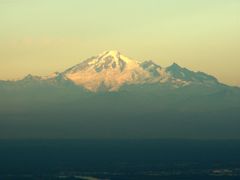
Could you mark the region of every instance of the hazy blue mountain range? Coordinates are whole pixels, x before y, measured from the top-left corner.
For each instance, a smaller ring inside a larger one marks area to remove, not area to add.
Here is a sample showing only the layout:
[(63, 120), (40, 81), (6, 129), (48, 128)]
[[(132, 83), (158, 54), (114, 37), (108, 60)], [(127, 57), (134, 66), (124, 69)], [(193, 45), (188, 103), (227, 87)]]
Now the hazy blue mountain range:
[(94, 138), (164, 138), (240, 138), (240, 88), (229, 86), (219, 82), (215, 77), (202, 72), (194, 72), (175, 63), (165, 68), (151, 61), (140, 62), (127, 57), (116, 51), (106, 51), (60, 73), (56, 72), (48, 76), (37, 76), (29, 75), (19, 81), (0, 81), (0, 138)]

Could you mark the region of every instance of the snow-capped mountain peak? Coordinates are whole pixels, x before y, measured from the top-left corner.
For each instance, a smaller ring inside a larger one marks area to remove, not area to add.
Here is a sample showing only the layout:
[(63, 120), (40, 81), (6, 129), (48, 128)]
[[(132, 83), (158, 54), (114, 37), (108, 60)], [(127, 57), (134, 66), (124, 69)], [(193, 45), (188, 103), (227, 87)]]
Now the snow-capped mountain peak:
[(195, 84), (210, 85), (219, 84), (216, 78), (207, 74), (200, 72), (195, 72), (182, 67), (175, 63), (168, 67), (164, 68), (159, 65), (151, 60), (140, 62), (134, 59), (128, 57), (116, 50), (111, 51), (105, 51), (95, 56), (91, 57), (72, 67), (61, 73), (56, 72), (51, 74), (47, 76), (34, 76), (30, 75), (24, 78), (25, 82), (26, 80), (31, 81), (31, 80), (38, 81), (44, 81), (56, 83), (64, 81), (69, 81), (75, 85), (83, 87), (89, 91), (96, 92), (100, 90), (109, 91), (117, 91), (122, 87), (128, 85), (157, 84), (162, 85), (166, 84), (176, 88), (188, 85)]
[(77, 65), (69, 69), (64, 72), (65, 74), (74, 73), (88, 69), (93, 69), (97, 72), (101, 72), (107, 69), (113, 69), (122, 71), (126, 68), (131, 66), (135, 66), (140, 63), (137, 62), (137, 61), (127, 57), (120, 53), (119, 51), (114, 50), (112, 51), (106, 51), (96, 56), (89, 58)]
[(139, 83), (148, 76), (148, 73), (141, 67), (141, 63), (122, 54), (118, 51), (106, 51), (96, 56), (94, 56), (67, 70), (63, 74), (69, 79), (75, 83), (75, 84), (84, 86), (87, 89), (91, 91), (96, 91), (104, 86), (104, 88), (110, 91), (115, 91), (124, 84), (128, 84)]
[(87, 89), (95, 92), (101, 89), (108, 91), (116, 91), (120, 88), (125, 85), (142, 84), (166, 83), (171, 84), (175, 87), (184, 86), (194, 83), (199, 83), (212, 82), (217, 83), (214, 78), (206, 74), (194, 72), (182, 67), (175, 63), (170, 66), (166, 68), (163, 68), (156, 63), (150, 60), (148, 61), (140, 62), (124, 55), (115, 49), (110, 51), (105, 51), (96, 56), (94, 56), (69, 69), (62, 73), (63, 76), (71, 81), (77, 85), (82, 86)]

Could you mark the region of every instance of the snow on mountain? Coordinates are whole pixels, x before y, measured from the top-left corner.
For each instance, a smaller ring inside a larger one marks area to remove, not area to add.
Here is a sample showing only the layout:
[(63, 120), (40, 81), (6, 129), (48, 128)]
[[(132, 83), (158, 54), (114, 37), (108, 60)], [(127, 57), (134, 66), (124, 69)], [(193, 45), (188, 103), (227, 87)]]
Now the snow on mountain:
[(127, 57), (119, 52), (120, 51), (106, 51), (96, 56), (91, 57), (80, 63), (72, 67), (61, 73), (56, 72), (47, 76), (35, 76), (29, 75), (25, 77), (22, 81), (26, 82), (33, 81), (45, 81), (49, 84), (50, 82), (55, 84), (60, 82), (62, 83), (69, 82), (93, 92), (96, 92), (100, 90), (109, 91), (116, 91), (123, 86), (128, 85), (151, 84), (167, 84), (172, 86), (176, 88), (194, 84), (213, 85), (218, 84), (218, 80), (214, 77), (201, 72), (194, 72), (180, 66), (175, 63), (168, 67), (164, 68), (150, 60), (150, 61), (139, 62), (139, 61)]
[[(98, 91), (98, 89), (103, 87), (109, 91), (115, 91), (119, 89), (122, 85), (129, 84), (139, 84), (155, 82), (157, 77), (161, 77), (158, 75), (161, 74), (161, 68), (154, 64), (148, 65), (143, 66), (143, 64), (133, 59), (127, 57), (123, 55), (117, 51), (107, 51), (102, 53), (97, 56), (90, 58), (79, 64), (67, 70), (63, 73), (67, 78), (75, 83), (75, 84), (83, 86), (87, 89), (91, 91)], [(157, 66), (153, 68), (149, 66)], [(158, 76), (156, 77), (157, 72)]]
[(213, 83), (217, 84), (218, 82), (218, 80), (214, 77), (205, 73), (201, 72), (196, 72), (189, 70), (185, 68), (180, 67), (178, 64), (174, 63), (172, 65), (166, 68), (166, 70), (172, 77), (176, 79), (180, 79), (188, 82), (201, 83)]
[(140, 62), (133, 59), (129, 58), (117, 51), (106, 51), (96, 56), (92, 57), (73, 67), (62, 73), (68, 79), (72, 81), (77, 85), (82, 86), (91, 91), (95, 92), (103, 88), (108, 91), (116, 91), (124, 85), (142, 84), (165, 83), (170, 83), (175, 87), (184, 86), (188, 85), (192, 83), (206, 83), (208, 82), (217, 83), (217, 80), (213, 77), (203, 73), (199, 72), (194, 72), (187, 69), (181, 67), (175, 63), (169, 67), (163, 68), (157, 64), (152, 61), (148, 61)]

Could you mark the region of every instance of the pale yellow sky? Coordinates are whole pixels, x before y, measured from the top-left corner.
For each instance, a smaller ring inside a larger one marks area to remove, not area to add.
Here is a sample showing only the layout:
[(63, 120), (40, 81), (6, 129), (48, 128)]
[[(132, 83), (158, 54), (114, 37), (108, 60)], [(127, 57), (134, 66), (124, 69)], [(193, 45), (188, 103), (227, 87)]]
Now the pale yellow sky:
[(151, 59), (163, 66), (167, 66), (174, 62), (193, 70), (198, 70), (206, 72), (215, 76), (222, 82), (233, 85), (240, 85), (240, 0), (234, 0), (131, 0), (64, 0), (60, 1), (56, 0), (0, 0), (0, 79), (15, 79), (21, 78), (27, 74), (45, 75), (57, 71), (62, 71), (69, 67), (74, 65), (91, 56), (107, 50), (117, 49), (126, 55), (142, 61)]

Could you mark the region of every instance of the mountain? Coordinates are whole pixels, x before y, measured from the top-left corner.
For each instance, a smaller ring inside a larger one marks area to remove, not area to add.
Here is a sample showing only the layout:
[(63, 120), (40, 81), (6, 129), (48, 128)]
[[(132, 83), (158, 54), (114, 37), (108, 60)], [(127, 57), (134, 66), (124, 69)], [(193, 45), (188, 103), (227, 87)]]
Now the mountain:
[(108, 91), (118, 91), (122, 86), (126, 85), (149, 84), (164, 84), (168, 83), (175, 87), (184, 86), (191, 84), (201, 84), (205, 85), (214, 84), (212, 85), (219, 84), (216, 78), (201, 72), (194, 72), (189, 70), (185, 68), (181, 68), (178, 64), (174, 64), (167, 68), (163, 68), (152, 61), (140, 62), (122, 55), (119, 51), (107, 51), (88, 59), (62, 73), (68, 79), (72, 81), (77, 85), (82, 86), (91, 91), (95, 92), (103, 88)]
[(195, 85), (210, 86), (221, 85), (215, 77), (209, 75), (202, 72), (194, 72), (187, 69), (181, 67), (175, 63), (168, 67), (164, 68), (157, 64), (152, 61), (148, 61), (140, 62), (133, 59), (129, 58), (117, 51), (105, 51), (105, 52), (87, 59), (80, 63), (60, 73), (56, 72), (48, 76), (40, 77), (42, 76), (35, 76), (29, 75), (25, 77), (25, 78), (15, 83), (21, 82), (26, 84), (31, 82), (44, 84), (43, 83), (49, 84), (52, 83), (54, 84), (61, 82), (61, 83), (65, 82), (72, 83), (76, 85), (84, 88), (89, 91), (94, 92), (103, 91), (110, 92), (114, 92), (119, 91), (122, 87), (134, 85), (155, 85), (153, 84), (166, 85), (171, 86), (177, 88), (186, 86)]
[(46, 76), (40, 76), (28, 75), (19, 81), (0, 81), (0, 139), (11, 139), (22, 138), (27, 139), (39, 138), (43, 139), (48, 138), (67, 138), (94, 139), (105, 138), (109, 139), (124, 138), (150, 139), (163, 138), (213, 138), (240, 138), (239, 128), (240, 124), (240, 88), (223, 84), (214, 77), (202, 72), (195, 72), (174, 63), (168, 67), (162, 67), (150, 60), (142, 62), (129, 58), (117, 51), (107, 51), (90, 58), (62, 72), (56, 72)]
[(97, 92), (101, 87), (109, 91), (115, 91), (119, 89), (123, 84), (139, 84), (145, 82), (150, 77), (148, 73), (142, 69), (140, 63), (125, 56), (121, 54), (117, 51), (108, 51), (100, 54), (100, 55), (90, 58), (75, 66), (63, 72), (63, 75), (76, 84), (82, 86), (91, 91)]

